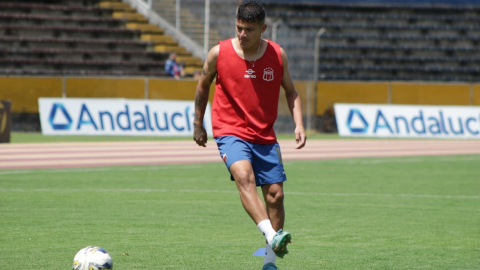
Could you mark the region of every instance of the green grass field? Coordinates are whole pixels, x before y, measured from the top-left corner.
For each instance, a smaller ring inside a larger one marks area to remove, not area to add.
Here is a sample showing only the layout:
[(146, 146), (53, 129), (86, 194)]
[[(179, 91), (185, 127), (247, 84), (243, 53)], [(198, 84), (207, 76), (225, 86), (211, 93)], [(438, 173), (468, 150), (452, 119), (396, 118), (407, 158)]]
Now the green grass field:
[[(150, 269), (261, 269), (262, 258), (252, 256), (253, 252), (264, 246), (263, 237), (241, 206), (237, 191), (222, 163), (205, 164), (63, 169), (0, 170), (0, 269), (69, 269), (76, 251), (88, 245), (99, 245), (108, 250), (113, 257), (115, 270)], [(297, 269), (480, 269), (480, 155), (473, 156), (357, 159), (323, 161), (285, 162), (288, 180), (285, 185), (287, 218), (285, 229), (292, 233), (293, 243), (289, 246), (290, 254), (277, 262), (282, 270)]]

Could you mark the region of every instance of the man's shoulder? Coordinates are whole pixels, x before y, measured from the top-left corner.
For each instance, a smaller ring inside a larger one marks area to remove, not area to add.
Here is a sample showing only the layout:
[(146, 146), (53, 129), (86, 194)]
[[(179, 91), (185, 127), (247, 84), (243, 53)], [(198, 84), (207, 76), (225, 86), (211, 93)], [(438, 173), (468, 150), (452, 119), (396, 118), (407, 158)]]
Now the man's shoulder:
[(284, 53), (284, 49), (282, 48), (280, 44), (277, 43), (270, 40), (267, 40), (268, 44), (280, 52)]
[(220, 43), (225, 43), (234, 41), (236, 38), (227, 38), (229, 39), (225, 39), (218, 42), (218, 45), (222, 44)]
[(281, 46), (277, 43), (273, 41), (268, 39), (263, 39), (268, 42), (268, 44), (274, 47), (279, 47)]
[(209, 54), (208, 52), (207, 58), (214, 59), (215, 59), (215, 62), (219, 54), (220, 48), (220, 44), (218, 44), (216, 45), (210, 49)]

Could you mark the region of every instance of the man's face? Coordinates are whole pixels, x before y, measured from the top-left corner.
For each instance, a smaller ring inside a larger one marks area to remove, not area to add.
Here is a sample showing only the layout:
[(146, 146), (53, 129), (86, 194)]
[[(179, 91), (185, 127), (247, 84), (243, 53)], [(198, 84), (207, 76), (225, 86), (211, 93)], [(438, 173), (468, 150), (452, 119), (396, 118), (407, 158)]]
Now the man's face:
[(236, 30), (240, 45), (242, 49), (247, 49), (249, 48), (257, 42), (261, 38), (261, 34), (265, 31), (267, 25), (263, 24), (259, 24), (258, 22), (245, 22), (237, 19), (236, 24)]

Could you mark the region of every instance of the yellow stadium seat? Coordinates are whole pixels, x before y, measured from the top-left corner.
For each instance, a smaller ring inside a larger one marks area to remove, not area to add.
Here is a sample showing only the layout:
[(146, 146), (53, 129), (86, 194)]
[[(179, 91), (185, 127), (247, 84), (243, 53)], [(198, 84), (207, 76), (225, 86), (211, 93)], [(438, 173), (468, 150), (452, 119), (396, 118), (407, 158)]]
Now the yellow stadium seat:
[(158, 26), (153, 24), (139, 23), (127, 23), (125, 28), (139, 30), (143, 33), (160, 34), (160, 35), (164, 33), (164, 30), (159, 28)]

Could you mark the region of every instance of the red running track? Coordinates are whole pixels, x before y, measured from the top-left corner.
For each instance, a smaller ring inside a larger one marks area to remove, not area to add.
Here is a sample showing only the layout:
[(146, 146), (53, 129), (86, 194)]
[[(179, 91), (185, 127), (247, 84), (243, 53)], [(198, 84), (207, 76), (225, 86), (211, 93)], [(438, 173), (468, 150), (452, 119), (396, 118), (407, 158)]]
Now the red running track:
[[(64, 168), (79, 167), (116, 166), (135, 165), (151, 165), (189, 163), (222, 162), (214, 141), (209, 141), (206, 148), (199, 147), (192, 141), (142, 141), (140, 142), (105, 142), (62, 143), (18, 144), (0, 145), (0, 169)], [(308, 140), (305, 148), (298, 150), (294, 149), (295, 144), (294, 140), (280, 140), (283, 160), (312, 160), (369, 157), (431, 156), (438, 155), (459, 155), (480, 154), (480, 141), (468, 140), (399, 140), (377, 139), (343, 139), (339, 140)]]

